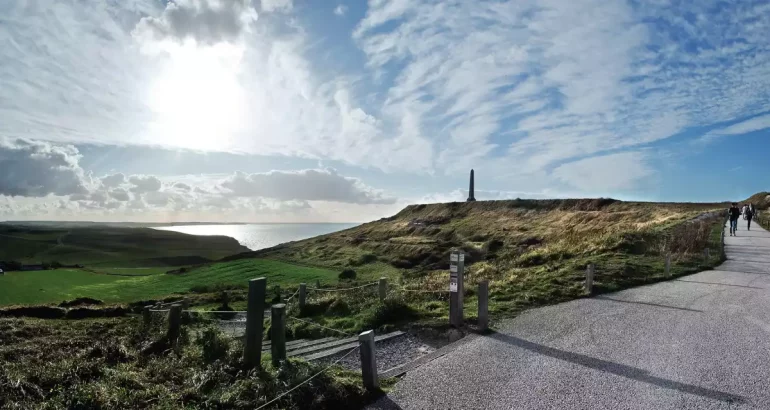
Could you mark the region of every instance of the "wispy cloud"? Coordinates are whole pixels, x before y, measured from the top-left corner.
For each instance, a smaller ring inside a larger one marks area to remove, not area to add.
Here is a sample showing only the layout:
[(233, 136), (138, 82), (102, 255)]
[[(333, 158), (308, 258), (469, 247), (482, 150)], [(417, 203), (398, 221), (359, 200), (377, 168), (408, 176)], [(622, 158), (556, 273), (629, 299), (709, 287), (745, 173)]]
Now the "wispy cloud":
[(338, 16), (342, 16), (345, 15), (348, 9), (348, 7), (344, 5), (340, 4), (334, 9), (334, 14)]
[[(350, 33), (318, 33), (308, 19), (328, 16), (330, 4), (321, 4), (327, 12), (314, 14), (311, 5), (294, 7), (292, 0), (226, 1), (205, 0), (101, 2), (85, 7), (77, 0), (61, 0), (55, 8), (41, 2), (8, 1), (1, 5), (0, 47), (0, 135), (68, 143), (145, 144), (337, 161), (358, 167), (427, 175), (446, 175), (482, 165), (505, 189), (533, 192), (559, 188), (594, 192), (631, 187), (655, 175), (643, 148), (694, 127), (709, 127), (750, 118), (708, 135), (734, 135), (770, 127), (765, 105), (770, 93), (770, 3), (758, 0), (680, 2), (575, 0), (370, 1), (365, 16)], [(347, 54), (333, 72), (318, 56), (330, 40)], [(620, 165), (625, 160), (631, 165), (609, 179), (588, 173)], [(337, 16), (348, 12), (343, 4), (334, 3)], [(125, 197), (117, 190), (110, 198)]]

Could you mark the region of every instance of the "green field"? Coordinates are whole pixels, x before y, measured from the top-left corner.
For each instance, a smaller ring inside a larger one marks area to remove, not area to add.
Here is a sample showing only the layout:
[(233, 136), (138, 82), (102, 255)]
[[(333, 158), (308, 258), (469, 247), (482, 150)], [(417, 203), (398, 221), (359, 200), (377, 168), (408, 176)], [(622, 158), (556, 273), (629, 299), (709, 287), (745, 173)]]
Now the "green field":
[(67, 265), (84, 265), (88, 267), (167, 267), (205, 263), (249, 250), (239, 244), (235, 239), (223, 236), (196, 236), (169, 231), (146, 228), (128, 228), (103, 225), (82, 227), (60, 226), (53, 224), (49, 226), (31, 226), (20, 224), (0, 224), (0, 261), (18, 261), (25, 264), (32, 264), (57, 262)]
[[(148, 276), (120, 276), (101, 274), (75, 269), (61, 269), (45, 271), (23, 272), (9, 272), (0, 277), (0, 305), (57, 303), (79, 297), (90, 297), (110, 303), (120, 303), (164, 297), (173, 294), (192, 291), (209, 291), (223, 287), (241, 287), (246, 288), (248, 279), (266, 276), (269, 286), (279, 285), (283, 287), (294, 286), (302, 282), (313, 283), (317, 280), (325, 282), (337, 281), (338, 272), (330, 269), (300, 266), (277, 261), (261, 259), (249, 259), (222, 263), (194, 270), (182, 275), (160, 273), (159, 269), (148, 269), (152, 274)], [(121, 272), (131, 272), (140, 270), (112, 269)]]

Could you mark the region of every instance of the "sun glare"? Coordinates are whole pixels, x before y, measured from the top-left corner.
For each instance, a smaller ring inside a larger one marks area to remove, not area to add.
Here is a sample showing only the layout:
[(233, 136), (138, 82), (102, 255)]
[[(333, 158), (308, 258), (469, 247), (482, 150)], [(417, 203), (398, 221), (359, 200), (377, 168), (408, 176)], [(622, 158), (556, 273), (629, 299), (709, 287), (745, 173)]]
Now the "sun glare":
[(244, 94), (238, 80), (238, 75), (242, 50), (236, 46), (224, 44), (207, 47), (199, 47), (192, 42), (169, 50), (169, 59), (163, 70), (159, 74), (151, 89), (149, 104), (157, 116), (153, 126), (153, 135), (160, 139), (159, 143), (192, 149), (211, 150), (223, 149), (228, 145), (234, 134), (243, 127), (244, 111)]

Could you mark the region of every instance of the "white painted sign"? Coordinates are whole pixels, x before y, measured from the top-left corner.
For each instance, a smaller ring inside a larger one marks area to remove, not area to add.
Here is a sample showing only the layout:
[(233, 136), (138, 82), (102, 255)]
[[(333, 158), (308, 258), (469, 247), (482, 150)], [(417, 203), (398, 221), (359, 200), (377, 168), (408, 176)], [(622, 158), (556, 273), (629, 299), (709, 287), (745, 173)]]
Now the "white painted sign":
[(458, 292), (458, 287), (457, 283), (456, 278), (452, 278), (452, 280), (450, 280), (450, 286), (449, 288), (450, 292)]
[(450, 265), (450, 272), (452, 273), (456, 273), (458, 271), (458, 267), (455, 265)]
[(464, 253), (460, 253), (459, 256), (459, 261), (464, 262), (464, 255), (465, 257)]
[(450, 262), (457, 262), (458, 260), (458, 254), (453, 253), (451, 254), (450, 255)]

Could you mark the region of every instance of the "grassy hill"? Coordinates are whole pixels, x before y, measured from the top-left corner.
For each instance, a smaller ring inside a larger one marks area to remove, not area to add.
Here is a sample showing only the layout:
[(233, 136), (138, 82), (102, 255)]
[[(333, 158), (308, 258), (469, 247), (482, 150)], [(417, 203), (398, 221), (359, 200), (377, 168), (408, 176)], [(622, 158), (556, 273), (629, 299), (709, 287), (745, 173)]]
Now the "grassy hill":
[(44, 226), (9, 224), (0, 224), (0, 260), (16, 260), (25, 263), (39, 263), (56, 261), (68, 265), (78, 264), (87, 266), (128, 267), (176, 266), (203, 263), (248, 250), (239, 244), (235, 239), (223, 236), (197, 236), (146, 228), (129, 228), (110, 226)]
[(764, 210), (770, 208), (770, 192), (761, 192), (754, 195), (741, 203), (744, 204), (754, 204), (757, 209)]
[[(373, 304), (371, 293), (315, 295), (310, 308), (302, 314), (331, 327), (353, 331), (389, 323), (419, 320), (446, 322), (449, 254), (455, 247), (466, 252), (466, 310), (471, 317), (476, 309), (475, 288), (480, 280), (490, 280), (491, 313), (506, 316), (527, 308), (585, 296), (582, 286), (586, 265), (597, 264), (595, 291), (606, 292), (666, 279), (664, 272), (665, 254), (672, 254), (672, 275), (677, 276), (712, 267), (720, 263), (719, 238), (722, 229), (724, 204), (666, 203), (639, 203), (602, 199), (581, 200), (529, 200), (487, 201), (409, 206), (396, 215), (339, 232), (228, 257), (225, 261), (252, 260), (271, 260), (325, 268), (339, 272), (344, 269), (356, 270), (359, 282), (382, 276), (388, 277), (393, 291), (390, 301), (383, 306)], [(710, 248), (712, 257), (707, 261), (702, 257), (704, 248)], [(302, 334), (302, 329), (295, 329), (296, 334)], [(215, 269), (221, 262), (207, 269)]]

